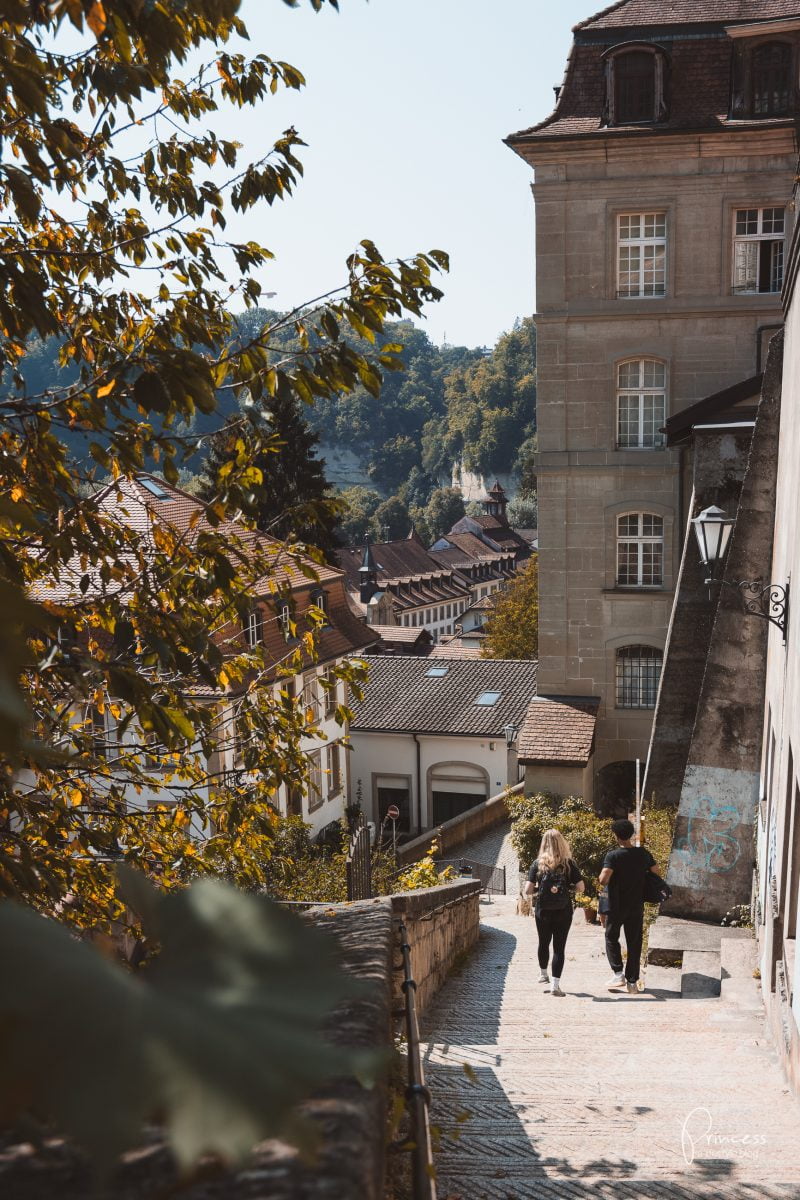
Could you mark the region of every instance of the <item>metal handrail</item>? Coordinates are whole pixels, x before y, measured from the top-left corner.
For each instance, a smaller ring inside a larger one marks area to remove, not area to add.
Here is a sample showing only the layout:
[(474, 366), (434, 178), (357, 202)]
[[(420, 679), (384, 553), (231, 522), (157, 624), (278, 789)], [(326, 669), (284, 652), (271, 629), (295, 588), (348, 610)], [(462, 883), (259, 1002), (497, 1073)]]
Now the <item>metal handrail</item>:
[(406, 925), (402, 921), (399, 925), (404, 977), (402, 987), (405, 999), (405, 1017), (407, 1040), (408, 1080), (406, 1098), (411, 1124), (412, 1183), (414, 1200), (436, 1200), (435, 1174), (429, 1117), (430, 1093), (425, 1083), (420, 1050), (420, 1039), (416, 1008), (416, 994), (417, 984), (413, 978), (410, 957), (411, 950)]

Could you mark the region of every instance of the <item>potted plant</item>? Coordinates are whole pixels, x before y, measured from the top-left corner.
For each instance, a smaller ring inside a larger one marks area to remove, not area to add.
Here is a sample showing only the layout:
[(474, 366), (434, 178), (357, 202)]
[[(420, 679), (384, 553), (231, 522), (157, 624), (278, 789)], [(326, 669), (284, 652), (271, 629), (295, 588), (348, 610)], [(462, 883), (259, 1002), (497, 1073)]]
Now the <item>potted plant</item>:
[(596, 924), (598, 920), (598, 910), (596, 898), (591, 896), (586, 893), (582, 893), (575, 896), (576, 903), (583, 911), (586, 922)]

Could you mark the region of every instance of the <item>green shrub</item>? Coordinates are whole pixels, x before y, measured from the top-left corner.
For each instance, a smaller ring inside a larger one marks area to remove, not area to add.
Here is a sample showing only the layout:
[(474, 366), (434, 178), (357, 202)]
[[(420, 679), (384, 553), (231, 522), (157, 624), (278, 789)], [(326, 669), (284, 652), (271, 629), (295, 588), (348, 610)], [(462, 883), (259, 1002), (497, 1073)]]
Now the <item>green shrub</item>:
[[(526, 872), (537, 855), (543, 834), (549, 828), (557, 828), (570, 844), (573, 856), (584, 877), (588, 893), (596, 895), (597, 881), (605, 856), (616, 844), (608, 818), (600, 817), (578, 797), (559, 797), (546, 791), (529, 796), (510, 796), (507, 802), (512, 821), (511, 840), (520, 860), (520, 868)], [(655, 858), (662, 872), (666, 869), (671, 847), (674, 815), (670, 809), (648, 810), (644, 815), (644, 842)]]

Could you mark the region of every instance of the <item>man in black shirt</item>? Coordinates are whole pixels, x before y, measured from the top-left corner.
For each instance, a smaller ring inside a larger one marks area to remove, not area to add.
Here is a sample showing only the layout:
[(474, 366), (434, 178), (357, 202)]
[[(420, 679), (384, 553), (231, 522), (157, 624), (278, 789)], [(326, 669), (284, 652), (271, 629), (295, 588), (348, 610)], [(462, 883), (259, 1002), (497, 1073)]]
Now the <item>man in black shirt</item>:
[[(648, 850), (633, 845), (634, 826), (629, 820), (621, 819), (613, 822), (611, 827), (619, 846), (607, 854), (599, 878), (600, 885), (608, 885), (608, 913), (605, 931), (606, 954), (614, 975), (608, 985), (609, 990), (624, 990), (633, 993), (638, 991), (638, 985), (643, 934), (644, 896), (644, 883), (647, 872), (656, 869), (655, 861)], [(620, 931), (624, 931), (627, 950), (627, 960), (624, 970), (620, 940)]]

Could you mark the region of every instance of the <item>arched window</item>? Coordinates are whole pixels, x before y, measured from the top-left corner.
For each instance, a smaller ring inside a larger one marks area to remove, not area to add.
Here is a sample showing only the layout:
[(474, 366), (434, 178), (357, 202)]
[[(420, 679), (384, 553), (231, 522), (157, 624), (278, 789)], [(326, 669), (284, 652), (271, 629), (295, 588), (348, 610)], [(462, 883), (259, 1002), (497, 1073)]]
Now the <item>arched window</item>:
[(637, 45), (616, 50), (607, 60), (607, 120), (609, 125), (622, 125), (658, 122), (666, 116), (665, 91), (665, 61), (663, 52), (655, 47)]
[(655, 706), (663, 656), (661, 651), (653, 647), (640, 645), (632, 645), (619, 648), (616, 653), (616, 704), (618, 708), (643, 709), (651, 709)]
[(662, 517), (651, 513), (640, 512), (623, 514), (617, 518), (617, 585), (621, 587), (661, 587), (663, 583), (664, 539), (664, 525)]
[(786, 115), (790, 110), (791, 84), (791, 64), (792, 56), (791, 47), (785, 43), (775, 42), (762, 45), (754, 49), (752, 60), (752, 112), (754, 117), (764, 117)]
[(643, 358), (619, 363), (617, 369), (617, 403), (618, 419), (617, 446), (621, 449), (652, 449), (664, 447), (664, 435), (661, 431), (666, 420), (666, 367), (664, 363), (654, 359)]

